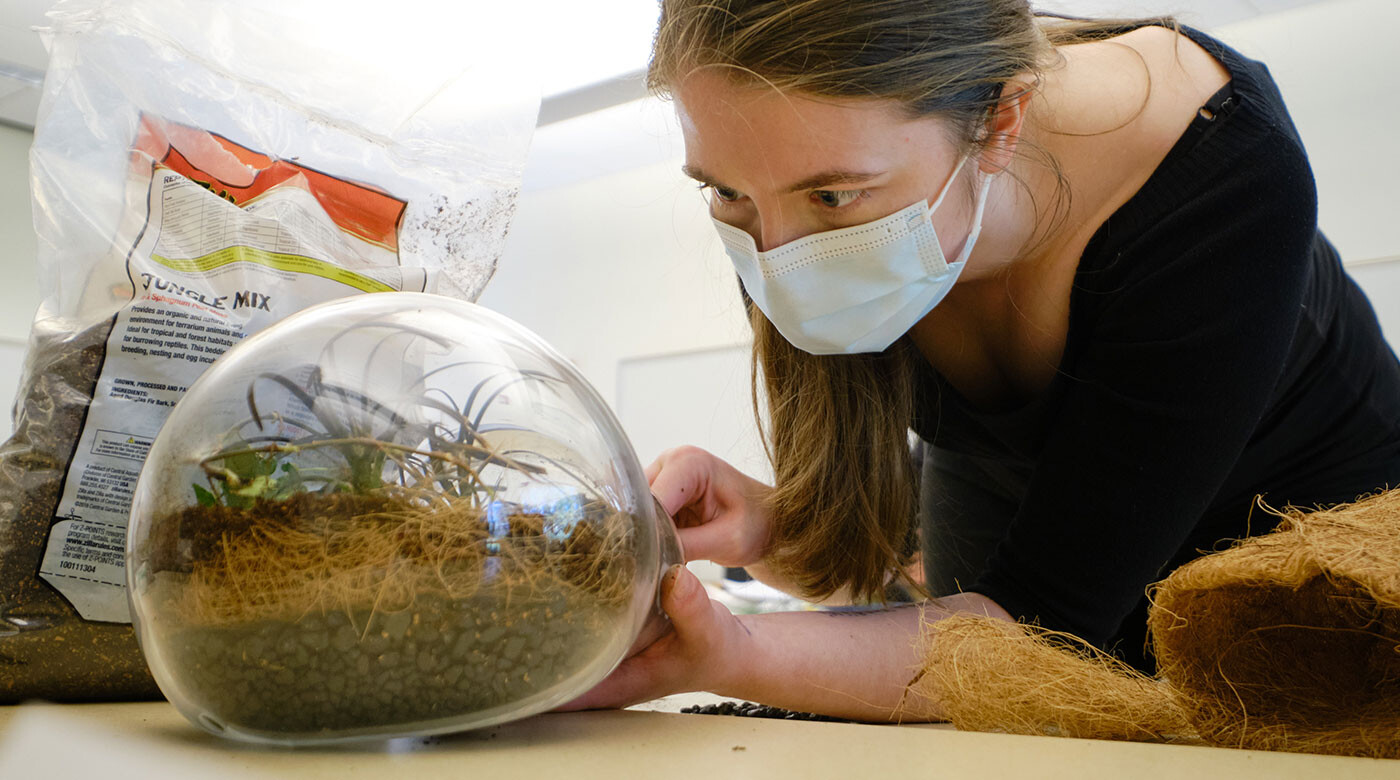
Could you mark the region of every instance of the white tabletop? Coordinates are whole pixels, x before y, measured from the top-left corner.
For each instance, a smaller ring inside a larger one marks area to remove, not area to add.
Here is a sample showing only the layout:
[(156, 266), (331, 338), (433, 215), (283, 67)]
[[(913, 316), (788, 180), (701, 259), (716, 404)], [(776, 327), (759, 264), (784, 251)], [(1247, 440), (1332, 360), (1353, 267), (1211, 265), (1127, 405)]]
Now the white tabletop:
[(334, 780), (361, 778), (531, 778), (607, 779), (648, 778), (720, 780), (730, 778), (1038, 778), (1148, 780), (1152, 778), (1308, 780), (1400, 778), (1400, 762), (1208, 748), (958, 732), (947, 727), (863, 725), (688, 714), (663, 711), (706, 698), (681, 698), (652, 704), (657, 711), (636, 710), (542, 715), (515, 723), (447, 737), (405, 739), (352, 748), (290, 750), (251, 747), (215, 738), (190, 725), (167, 703), (0, 706), (0, 778), (11, 780), (80, 778), (84, 780), (175, 778), (324, 778)]

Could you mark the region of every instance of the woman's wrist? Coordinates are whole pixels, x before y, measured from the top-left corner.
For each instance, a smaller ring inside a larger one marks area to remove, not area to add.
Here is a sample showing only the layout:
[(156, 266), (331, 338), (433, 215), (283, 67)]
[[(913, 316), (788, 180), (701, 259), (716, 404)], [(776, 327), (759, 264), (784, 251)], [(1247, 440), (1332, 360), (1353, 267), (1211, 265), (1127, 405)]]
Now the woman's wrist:
[(902, 716), (899, 710), (904, 690), (918, 666), (916, 649), (921, 610), (917, 604), (894, 609), (853, 612), (784, 612), (738, 616), (736, 622), (743, 636), (736, 639), (706, 690), (730, 698), (744, 699), (789, 709), (880, 723)]
[(710, 670), (710, 679), (703, 689), (718, 696), (728, 696), (737, 699), (750, 699), (753, 695), (752, 679), (756, 676), (756, 670), (763, 667), (763, 647), (756, 641), (756, 637), (762, 636), (763, 629), (761, 615), (735, 615), (725, 638), (724, 651)]

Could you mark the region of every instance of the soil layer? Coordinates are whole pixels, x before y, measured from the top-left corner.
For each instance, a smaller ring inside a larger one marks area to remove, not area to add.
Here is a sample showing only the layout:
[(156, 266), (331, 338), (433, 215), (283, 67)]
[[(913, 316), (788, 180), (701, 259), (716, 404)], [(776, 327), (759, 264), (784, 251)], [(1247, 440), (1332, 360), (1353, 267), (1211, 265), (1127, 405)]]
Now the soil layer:
[(509, 602), (478, 597), (456, 601), (420, 599), (409, 609), (395, 613), (311, 615), (297, 621), (258, 621), (240, 625), (177, 628), (164, 642), (188, 692), (201, 707), (235, 727), (283, 734), (366, 729), (388, 725), (402, 725), (473, 713), (522, 700), (568, 679), (601, 654), (619, 615), (565, 599), (534, 597)]

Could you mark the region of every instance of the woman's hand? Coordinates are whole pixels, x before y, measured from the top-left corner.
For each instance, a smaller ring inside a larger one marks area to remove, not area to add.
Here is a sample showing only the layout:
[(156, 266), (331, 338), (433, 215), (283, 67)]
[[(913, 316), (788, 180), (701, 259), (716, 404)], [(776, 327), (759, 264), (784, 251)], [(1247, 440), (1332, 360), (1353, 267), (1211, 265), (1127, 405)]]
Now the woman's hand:
[[(748, 654), (738, 648), (749, 639), (749, 632), (724, 606), (709, 599), (702, 584), (684, 565), (677, 565), (664, 574), (661, 586), (661, 605), (671, 621), (668, 632), (625, 661), (594, 689), (558, 709), (569, 710), (622, 707), (682, 691), (715, 690), (729, 684)], [(768, 543), (769, 525), (761, 503), (769, 487), (750, 478), (712, 454), (693, 446), (668, 450), (646, 469), (646, 476), (657, 499), (676, 522), (681, 545), (688, 560), (711, 560), (727, 567), (756, 564)]]
[(727, 687), (748, 655), (745, 645), (749, 637), (747, 629), (722, 605), (709, 598), (702, 583), (684, 565), (675, 565), (662, 578), (662, 607), (671, 619), (671, 630), (640, 652), (626, 660), (598, 685), (582, 696), (557, 709), (563, 711), (622, 707), (683, 691), (716, 690)]
[(685, 446), (666, 451), (645, 470), (653, 493), (676, 522), (682, 547), (688, 560), (709, 560), (727, 567), (742, 567), (758, 563), (767, 549), (770, 533), (770, 519), (762, 504), (771, 488), (749, 477), (717, 457), (697, 447)]

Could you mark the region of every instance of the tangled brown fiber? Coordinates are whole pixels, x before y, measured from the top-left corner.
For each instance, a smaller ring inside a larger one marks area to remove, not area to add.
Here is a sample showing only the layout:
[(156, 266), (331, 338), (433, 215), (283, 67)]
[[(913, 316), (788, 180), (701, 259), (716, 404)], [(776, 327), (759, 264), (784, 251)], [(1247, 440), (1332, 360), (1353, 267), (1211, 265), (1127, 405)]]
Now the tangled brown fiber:
[(931, 702), (940, 713), (962, 730), (1054, 735), (1070, 737), (1161, 742), (1189, 741), (1195, 733), (1162, 684), (1068, 634), (969, 614), (943, 618), (924, 632), (923, 669), (911, 685), (921, 699)]
[(1293, 508), (1275, 512), (1283, 519), (1275, 532), (1239, 542), (1231, 549), (1197, 559), (1154, 586), (1148, 623), (1160, 677), (1154, 681), (1065, 635), (982, 617), (958, 616), (932, 624), (924, 639), (924, 666), (910, 688), (962, 729), (1149, 741), (1199, 740), (1220, 746), (1400, 759), (1400, 490), (1374, 494), (1353, 504), (1309, 512)]
[(1224, 553), (1204, 557), (1180, 569), (1155, 589), (1149, 622), (1160, 672), (1179, 693), (1179, 700), (1204, 738), (1216, 744), (1240, 747), (1400, 758), (1400, 491), (1389, 491), (1347, 505), (1309, 513), (1291, 508), (1280, 513), (1284, 519), (1276, 532), (1242, 542)]
[(247, 509), (196, 506), (183, 510), (178, 521), (161, 524), (180, 537), (154, 541), (153, 569), (179, 579), (171, 609), (184, 622), (209, 626), (264, 620), (294, 620), (311, 613), (397, 612), (411, 608), (415, 599), (427, 596), (458, 600), (484, 595), (505, 601), (534, 594), (582, 594), (598, 606), (621, 606), (630, 596), (631, 573), (635, 565), (628, 529), (633, 525), (621, 517), (577, 524), (566, 537), (549, 538), (544, 515), (521, 513), (508, 516), (506, 533), (494, 536), (479, 507), (461, 502), (421, 506), (386, 496), (345, 494), (322, 496), (302, 494), (283, 501), (262, 501)]

